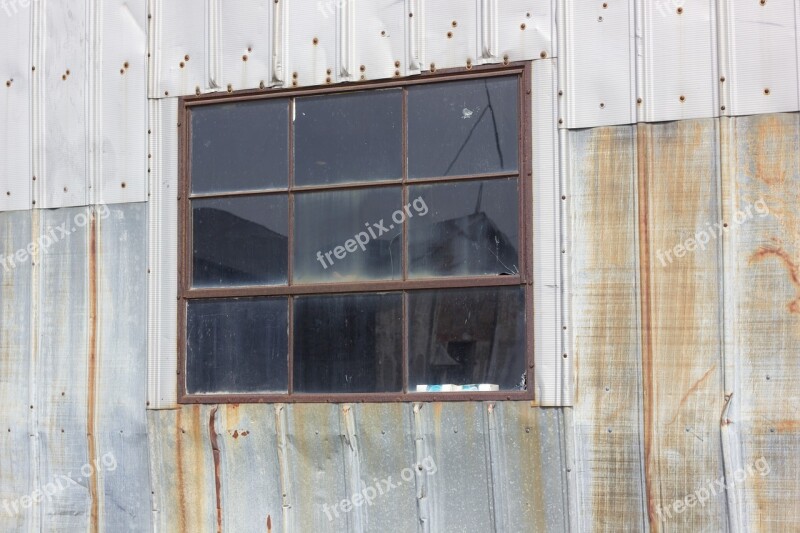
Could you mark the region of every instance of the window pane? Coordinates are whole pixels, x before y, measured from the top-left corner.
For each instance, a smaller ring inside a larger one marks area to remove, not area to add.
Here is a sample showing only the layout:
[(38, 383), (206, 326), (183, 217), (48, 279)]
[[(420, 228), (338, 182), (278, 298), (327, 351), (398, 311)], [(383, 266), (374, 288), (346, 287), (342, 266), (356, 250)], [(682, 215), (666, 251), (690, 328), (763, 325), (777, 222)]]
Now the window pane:
[(520, 287), (502, 287), (447, 290), (417, 291), (409, 293), (409, 390), (435, 390), (442, 385), (456, 385), (466, 389), (493, 390), (523, 390), (526, 369), (525, 348), (525, 307), (524, 290)]
[(201, 287), (237, 286), (255, 284), (283, 284), (287, 283), (288, 233), (288, 218), (287, 195), (281, 194), (263, 196), (192, 200), (193, 234), (193, 286)]
[(510, 275), (519, 274), (518, 195), (518, 184), (516, 178), (481, 181), (470, 181), (409, 187), (409, 201), (418, 215), (409, 218), (408, 238), (409, 242), (409, 278), (441, 276)]
[(296, 391), (308, 393), (328, 393), (398, 392), (402, 390), (402, 296), (398, 293), (297, 297), (294, 304), (294, 387)]
[(416, 178), (455, 175), (463, 175), (518, 170), (518, 79), (515, 75), (494, 79), (483, 79), (431, 84), (408, 87), (408, 116), (409, 178)]
[(402, 89), (392, 89), (336, 95), (326, 95), (296, 99), (295, 124), (295, 184), (301, 186), (363, 181), (398, 179), (402, 176)]
[(244, 298), (240, 299), (218, 299), (189, 301), (187, 312), (187, 392), (192, 393), (215, 393), (286, 392), (288, 388), (288, 304), (286, 298)]
[(288, 187), (288, 100), (264, 100), (255, 102), (242, 102), (192, 108), (191, 115), (192, 127), (191, 131), (192, 193), (205, 193), (283, 188)]
[(400, 187), (383, 187), (358, 190), (334, 191), (296, 194), (295, 201), (294, 283), (354, 281), (385, 279), (400, 279), (402, 275), (401, 250), (401, 225), (392, 221), (393, 213), (400, 209), (402, 198)]

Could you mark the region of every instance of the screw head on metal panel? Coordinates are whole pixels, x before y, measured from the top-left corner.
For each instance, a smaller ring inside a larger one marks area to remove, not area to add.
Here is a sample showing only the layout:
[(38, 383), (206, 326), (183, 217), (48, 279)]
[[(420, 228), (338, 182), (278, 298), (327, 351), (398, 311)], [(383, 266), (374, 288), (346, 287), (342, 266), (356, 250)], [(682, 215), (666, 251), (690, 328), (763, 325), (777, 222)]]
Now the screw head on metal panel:
[(607, 3), (603, 3), (602, 6), (605, 10), (608, 6), (608, 4)]
[(13, 79), (6, 81), (6, 85), (7, 87), (11, 87), (12, 83), (13, 83)]
[(312, 42), (315, 46), (316, 45), (319, 43), (319, 39), (316, 37), (315, 36), (312, 40)]
[(602, 101), (599, 106), (602, 110), (605, 106), (605, 105)]
[(246, 54), (242, 56), (242, 61), (246, 62), (247, 60), (248, 62), (248, 55)]
[(431, 63), (430, 66), (430, 71), (435, 73), (436, 69), (435, 63)]
[(544, 59), (545, 58), (547, 57), (547, 52), (545, 51), (541, 51), (540, 54), (540, 58)]
[(526, 25), (527, 24), (523, 23), (520, 25), (520, 29), (524, 31), (526, 29)]
[(228, 84), (227, 87), (227, 92), (231, 93), (232, 91), (233, 93), (233, 89), (232, 84)]
[(361, 72), (365, 72), (366, 68), (364, 64), (360, 65), (360, 70)]
[(683, 95), (682, 94), (679, 98), (680, 101), (683, 102), (685, 101), (685, 96)]
[(683, 7), (678, 7), (676, 11), (677, 11), (677, 15), (678, 13), (679, 15), (683, 13)]
[(452, 32), (447, 32), (447, 37), (448, 39), (452, 38), (453, 34)]
[(189, 61), (190, 60), (190, 56), (189, 55), (185, 55), (184, 58), (185, 61)]
[(765, 95), (770, 95), (770, 90), (769, 88), (765, 88), (763, 92), (764, 92)]
[(455, 20), (453, 20), (451, 24), (453, 28), (457, 27), (457, 21)]
[(726, 81), (726, 77), (725, 76), (721, 76), (723, 77), (720, 77), (720, 82), (724, 82)]
[(641, 97), (637, 98), (637, 104), (641, 104), (643, 101)]

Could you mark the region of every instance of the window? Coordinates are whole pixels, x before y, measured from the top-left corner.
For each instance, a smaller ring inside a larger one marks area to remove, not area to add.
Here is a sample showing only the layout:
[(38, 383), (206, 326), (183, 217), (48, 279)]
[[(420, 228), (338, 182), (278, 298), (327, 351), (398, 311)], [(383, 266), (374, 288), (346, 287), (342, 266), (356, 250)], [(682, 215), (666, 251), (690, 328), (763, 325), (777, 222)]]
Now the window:
[(336, 401), (411, 401), (485, 399), (532, 399), (532, 315), (529, 141), (528, 66), (513, 65), (427, 75), (409, 80), (310, 89), (182, 98), (181, 239), (179, 322), (180, 353), (179, 394), (181, 402)]

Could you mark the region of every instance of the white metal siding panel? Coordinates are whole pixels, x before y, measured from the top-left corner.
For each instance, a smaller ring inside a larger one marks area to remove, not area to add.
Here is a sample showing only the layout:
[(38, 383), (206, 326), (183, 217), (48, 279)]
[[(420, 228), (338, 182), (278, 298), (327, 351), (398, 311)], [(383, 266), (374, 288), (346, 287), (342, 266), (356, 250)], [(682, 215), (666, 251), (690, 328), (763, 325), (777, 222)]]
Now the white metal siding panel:
[(144, 2), (105, 1), (99, 2), (102, 27), (98, 31), (102, 37), (96, 65), (99, 88), (101, 92), (99, 114), (91, 127), (99, 138), (101, 154), (97, 171), (99, 191), (94, 201), (107, 204), (147, 201), (146, 148), (146, 116), (147, 108), (146, 63), (147, 42), (146, 35), (146, 6)]
[(516, 61), (555, 56), (553, 37), (554, 12), (552, 2), (539, 0), (481, 0), (485, 4), (491, 4), (496, 12), (496, 17), (486, 21), (485, 16), (481, 26), (489, 29), (489, 35), (482, 38), (481, 45), (481, 54), (486, 58), (505, 59)]
[(726, 25), (724, 32), (727, 37), (722, 55), (728, 63), (721, 65), (721, 74), (727, 78), (723, 88), (729, 92), (728, 114), (743, 115), (799, 110), (800, 104), (798, 77), (798, 53), (797, 2), (768, 0), (764, 2), (754, 1), (738, 1), (725, 3), (722, 24)]
[(650, 122), (717, 116), (718, 112), (716, 25), (715, 1), (711, 0), (701, 0), (689, 2), (682, 0), (637, 0), (637, 9), (642, 13), (638, 18), (640, 52), (638, 56), (640, 69), (637, 75), (642, 103), (638, 105), (639, 121)]
[(0, 96), (0, 168), (0, 211), (31, 209), (31, 179), (30, 146), (31, 139), (30, 116), (30, 77), (31, 71), (30, 58), (30, 9), (21, 9), (15, 13), (11, 13), (12, 3), (8, 7), (10, 14), (0, 11)]
[(151, 196), (148, 203), (148, 321), (148, 364), (147, 399), (150, 408), (166, 408), (174, 406), (177, 402), (176, 374), (177, 368), (177, 322), (178, 222), (178, 164), (177, 97), (151, 101), (149, 107), (150, 151), (153, 156), (150, 160), (149, 171)]
[(222, 70), (219, 80), (220, 86), (226, 89), (230, 86), (234, 90), (269, 86), (271, 82), (271, 16), (274, 0), (235, 0), (233, 1), (220, 1), (217, 21), (219, 41), (211, 43), (213, 55), (218, 55)]
[[(424, 37), (422, 70), (432, 70), (432, 64), (437, 69), (461, 67), (482, 62), (478, 48), (480, 0), (464, 0), (457, 3), (431, 0), (417, 0), (418, 9), (413, 16), (421, 18), (412, 22), (418, 29), (420, 35)], [(482, 0), (487, 3), (492, 0)]]
[(531, 179), (533, 184), (534, 284), (535, 397), (540, 406), (571, 405), (571, 357), (563, 359), (561, 345), (562, 327), (561, 304), (563, 289), (561, 281), (561, 217), (567, 203), (561, 200), (560, 176), (558, 171), (559, 149), (556, 122), (556, 65), (554, 59), (534, 62), (532, 77), (532, 101), (533, 175)]
[[(285, 5), (287, 22), (285, 42), (291, 52), (288, 59), (284, 83), (288, 86), (296, 85), (301, 86), (322, 85), (338, 81), (337, 54), (337, 24), (336, 17), (329, 16), (326, 11), (320, 11), (314, 2), (289, 2)], [(340, 9), (347, 2), (336, 2)]]
[(44, 43), (44, 65), (35, 65), (37, 69), (44, 69), (40, 72), (44, 90), (44, 115), (45, 127), (43, 134), (45, 168), (43, 173), (36, 178), (41, 180), (40, 186), (41, 202), (37, 207), (50, 208), (85, 205), (87, 201), (88, 153), (87, 133), (89, 124), (87, 118), (89, 91), (87, 60), (89, 27), (88, 14), (91, 5), (63, 0), (51, 0), (43, 4), (45, 21), (40, 38)]
[[(409, 74), (409, 59), (405, 45), (406, 39), (407, 16), (404, 3), (393, 0), (376, 0), (368, 2), (348, 2), (349, 8), (355, 10), (353, 67), (359, 74), (361, 65), (365, 65), (365, 73), (371, 78), (393, 78), (398, 70), (402, 77)], [(324, 6), (332, 6), (337, 3), (331, 0), (320, 5)]]
[(634, 6), (632, 0), (605, 3), (592, 0), (561, 0), (559, 7), (563, 17), (560, 27), (564, 34), (564, 42), (559, 52), (564, 59), (563, 66), (565, 70), (562, 80), (566, 110), (565, 126), (569, 128), (583, 128), (603, 125), (626, 124), (635, 122)]
[(198, 0), (150, 0), (151, 27), (152, 37), (150, 48), (150, 98), (194, 94), (198, 88), (204, 92), (213, 88), (207, 76), (207, 65), (208, 57), (206, 43), (207, 38), (206, 3)]

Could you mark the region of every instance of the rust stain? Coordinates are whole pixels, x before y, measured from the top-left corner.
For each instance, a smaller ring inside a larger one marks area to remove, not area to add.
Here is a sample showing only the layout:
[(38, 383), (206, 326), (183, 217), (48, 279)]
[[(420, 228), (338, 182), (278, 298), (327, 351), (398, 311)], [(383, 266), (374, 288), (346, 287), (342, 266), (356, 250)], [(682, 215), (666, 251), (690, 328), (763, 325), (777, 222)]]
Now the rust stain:
[(271, 515), (268, 514), (266, 521), (267, 533), (271, 533), (272, 529), (272, 526)]
[(769, 257), (777, 257), (789, 272), (790, 280), (798, 291), (798, 295), (787, 306), (789, 313), (800, 314), (800, 266), (794, 262), (788, 252), (780, 248), (762, 247), (750, 257), (749, 263), (752, 264), (763, 260)]
[(653, 532), (660, 531), (660, 523), (656, 516), (655, 507), (656, 497), (653, 482), (653, 468), (651, 459), (654, 449), (654, 440), (653, 429), (655, 421), (654, 415), (653, 342), (651, 333), (652, 323), (651, 295), (652, 285), (650, 274), (650, 241), (648, 220), (649, 214), (649, 164), (651, 160), (650, 147), (647, 137), (648, 127), (640, 127), (637, 131), (637, 142), (639, 149), (637, 153), (639, 169), (638, 176), (638, 189), (639, 211), (638, 215), (641, 300), (640, 299), (641, 313), (643, 402), (645, 491), (646, 492), (648, 520)]
[(711, 375), (713, 371), (717, 369), (717, 364), (713, 364), (698, 380), (696, 380), (683, 396), (680, 401), (675, 414), (672, 418), (666, 425), (672, 425), (680, 414), (680, 410), (684, 405), (692, 394), (694, 394), (699, 388)]
[[(98, 300), (97, 229), (97, 220), (93, 210), (90, 218), (89, 237), (89, 285), (88, 350), (87, 405), (87, 433), (88, 455), (89, 464), (97, 464), (97, 447), (95, 438), (96, 426), (97, 363)], [(91, 532), (98, 532), (99, 526), (98, 475), (91, 475), (87, 481), (91, 503), (90, 519), (89, 524)]]
[(215, 428), (215, 419), (218, 408), (215, 406), (211, 411), (209, 419), (209, 436), (213, 454), (214, 468), (217, 524), (217, 533), (221, 533), (222, 529), (222, 519), (221, 490), (220, 453), (217, 435)]
[(772, 186), (785, 183), (787, 178), (791, 173), (791, 167), (787, 158), (796, 156), (794, 152), (783, 149), (779, 141), (788, 137), (784, 135), (776, 135), (776, 132), (783, 132), (784, 128), (778, 115), (765, 115), (762, 119), (757, 121), (754, 136), (758, 149), (753, 151), (755, 156), (755, 178), (767, 185)]
[(177, 485), (179, 502), (178, 525), (179, 531), (186, 531), (186, 524), (185, 519), (187, 511), (185, 493), (185, 476), (183, 460), (183, 440), (182, 436), (183, 432), (183, 410), (179, 409), (176, 414), (176, 455)]

